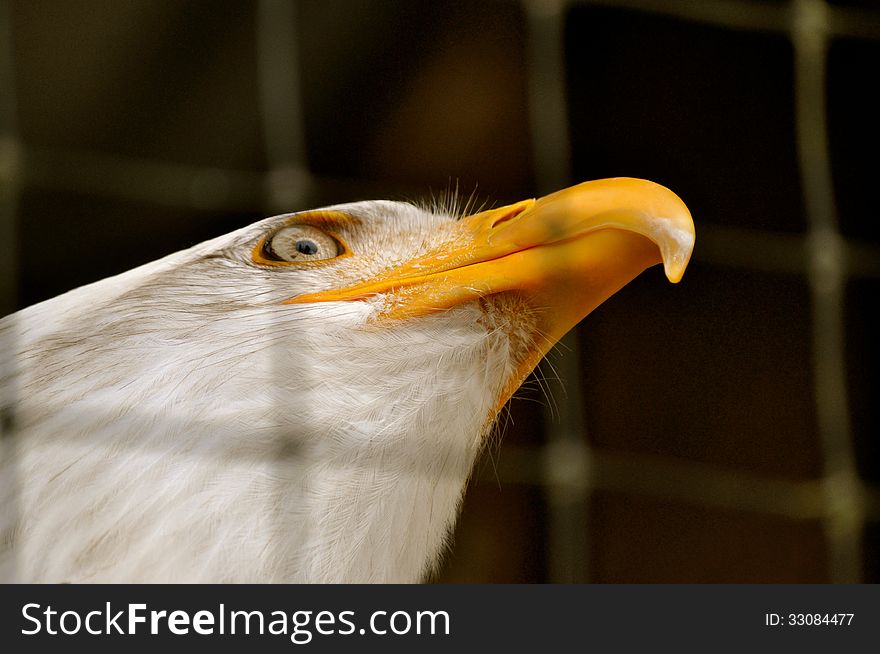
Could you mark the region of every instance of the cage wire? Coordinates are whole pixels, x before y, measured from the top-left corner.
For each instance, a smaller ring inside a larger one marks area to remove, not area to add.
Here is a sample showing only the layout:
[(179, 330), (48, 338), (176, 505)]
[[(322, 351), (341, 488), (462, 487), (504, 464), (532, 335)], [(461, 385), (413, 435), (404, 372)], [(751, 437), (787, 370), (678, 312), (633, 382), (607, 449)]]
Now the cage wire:
[[(694, 461), (606, 451), (589, 446), (580, 398), (576, 332), (562, 342), (565, 353), (544, 376), (557, 379), (558, 415), (547, 416), (545, 442), (542, 446), (505, 445), (505, 456), (491, 472), (500, 482), (531, 483), (545, 489), (548, 504), (546, 562), (548, 582), (589, 582), (588, 500), (595, 491), (611, 491), (801, 520), (821, 520), (826, 537), (830, 581), (850, 583), (863, 580), (862, 532), (867, 521), (880, 521), (880, 490), (859, 478), (853, 447), (845, 375), (844, 290), (848, 279), (880, 279), (880, 247), (843, 236), (838, 227), (831, 176), (825, 91), (828, 44), (836, 36), (880, 40), (880, 13), (832, 5), (822, 0), (799, 0), (775, 4), (736, 0), (498, 0), (520, 4), (526, 20), (526, 73), (533, 172), (540, 195), (564, 186), (570, 181), (571, 159), (566, 92), (564, 26), (569, 8), (590, 5), (672, 17), (731, 29), (786, 35), (793, 46), (797, 149), (808, 227), (805, 235), (765, 233), (760, 230), (700, 223), (695, 259), (755, 270), (794, 273), (809, 281), (814, 392), (824, 471), (820, 479), (795, 481), (722, 468)], [(16, 308), (17, 271), (16, 230), (19, 194), (27, 186), (83, 192), (179, 207), (236, 211), (261, 207), (267, 211), (308, 207), (315, 197), (341, 191), (372, 197), (383, 190), (368, 180), (330, 179), (313, 173), (307, 157), (299, 70), (297, 0), (258, 0), (256, 27), (259, 103), (268, 164), (265, 174), (23, 144), (17, 136), (10, 0), (0, 3), (0, 275), (4, 314)], [(15, 398), (4, 398), (4, 457), (11, 454)]]

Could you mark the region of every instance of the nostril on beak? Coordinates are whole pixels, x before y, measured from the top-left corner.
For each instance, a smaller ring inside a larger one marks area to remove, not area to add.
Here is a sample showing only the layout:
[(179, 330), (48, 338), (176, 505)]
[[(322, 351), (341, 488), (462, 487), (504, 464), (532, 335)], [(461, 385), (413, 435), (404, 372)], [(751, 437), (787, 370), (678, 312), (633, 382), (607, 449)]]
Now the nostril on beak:
[(511, 210), (497, 217), (491, 224), (491, 229), (494, 229), (503, 224), (512, 220), (524, 212), (528, 208), (521, 203), (510, 207)]

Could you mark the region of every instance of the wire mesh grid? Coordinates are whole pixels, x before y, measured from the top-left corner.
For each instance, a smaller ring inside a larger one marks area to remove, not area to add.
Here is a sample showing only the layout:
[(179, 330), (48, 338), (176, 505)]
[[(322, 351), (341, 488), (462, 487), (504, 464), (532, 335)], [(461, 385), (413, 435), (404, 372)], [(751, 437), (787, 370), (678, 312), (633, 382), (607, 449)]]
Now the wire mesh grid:
[[(542, 447), (510, 446), (492, 474), (501, 481), (526, 482), (548, 490), (547, 565), (548, 581), (589, 582), (588, 499), (599, 489), (804, 520), (821, 519), (829, 553), (829, 578), (836, 583), (862, 580), (862, 531), (866, 521), (880, 521), (880, 491), (861, 480), (856, 468), (845, 383), (843, 293), (847, 279), (880, 279), (880, 248), (842, 235), (838, 227), (831, 177), (825, 95), (827, 51), (830, 40), (842, 36), (880, 40), (880, 13), (831, 5), (823, 0), (799, 0), (776, 4), (722, 0), (695, 2), (687, 0), (518, 0), (526, 18), (526, 72), (533, 167), (539, 194), (565, 186), (571, 177), (563, 37), (567, 13), (573, 6), (592, 5), (666, 16), (738, 30), (784, 34), (791, 40), (795, 57), (795, 114), (799, 164), (809, 229), (805, 235), (764, 233), (760, 230), (700, 224), (695, 259), (750, 269), (794, 273), (809, 280), (812, 306), (811, 322), (814, 395), (824, 472), (819, 480), (794, 481), (723, 469), (708, 464), (590, 448), (582, 408), (577, 402), (561, 401), (558, 414), (547, 420), (547, 441)], [(311, 171), (307, 155), (297, 49), (299, 30), (297, 0), (260, 0), (257, 5), (256, 38), (261, 121), (269, 166), (264, 174), (22, 144), (17, 135), (10, 1), (0, 5), (0, 270), (5, 313), (16, 307), (16, 230), (19, 195), (25, 186), (85, 191), (94, 195), (140, 200), (177, 207), (241, 210), (259, 207), (270, 210), (309, 206), (319, 188), (325, 196), (339, 189), (375, 197), (376, 185), (366, 181), (323, 177)], [(568, 352), (556, 364), (560, 397), (580, 398), (576, 334), (563, 341)]]

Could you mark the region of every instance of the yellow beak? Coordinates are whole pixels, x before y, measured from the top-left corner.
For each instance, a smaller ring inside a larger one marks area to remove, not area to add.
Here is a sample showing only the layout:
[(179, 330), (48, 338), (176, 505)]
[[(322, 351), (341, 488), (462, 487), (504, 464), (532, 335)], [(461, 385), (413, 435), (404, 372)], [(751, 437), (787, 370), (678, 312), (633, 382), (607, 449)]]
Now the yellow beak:
[(538, 329), (543, 338), (536, 351), (524, 361), (501, 401), (499, 408), (553, 344), (592, 310), (649, 266), (663, 262), (668, 280), (679, 282), (690, 258), (695, 238), (693, 221), (685, 204), (669, 189), (646, 180), (617, 178), (582, 183), (535, 200), (527, 200), (464, 218), (456, 224), (457, 233), (453, 243), (390, 270), (369, 281), (349, 287), (297, 296), (287, 301), (292, 304), (365, 299), (378, 294), (386, 294), (386, 304), (381, 316), (390, 319), (414, 318), (497, 293), (517, 292), (530, 302), (538, 318)]

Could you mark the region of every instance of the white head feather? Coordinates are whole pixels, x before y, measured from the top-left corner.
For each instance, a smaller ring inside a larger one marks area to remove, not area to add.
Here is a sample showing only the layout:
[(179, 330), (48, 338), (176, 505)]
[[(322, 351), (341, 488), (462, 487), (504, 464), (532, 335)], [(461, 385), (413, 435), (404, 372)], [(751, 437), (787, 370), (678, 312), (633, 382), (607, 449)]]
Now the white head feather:
[(249, 255), (256, 239), (290, 217), (280, 215), (118, 276), (73, 291), (3, 319), (0, 334), (9, 356), (3, 380), (4, 406), (14, 407), (15, 439), (7, 439), (2, 464), (2, 574), (6, 580), (69, 581), (415, 582), (423, 577), (435, 560), (453, 523), (470, 470), (489, 427), (487, 418), (523, 352), (516, 351), (528, 337), (527, 313), (512, 296), (467, 304), (389, 329), (368, 325), (382, 301), (283, 305), (285, 298), (361, 280), (424, 252), (453, 235), (454, 217), (395, 202), (367, 202), (334, 207), (362, 221), (347, 236), (356, 255), (329, 266), (268, 268), (253, 265)]

